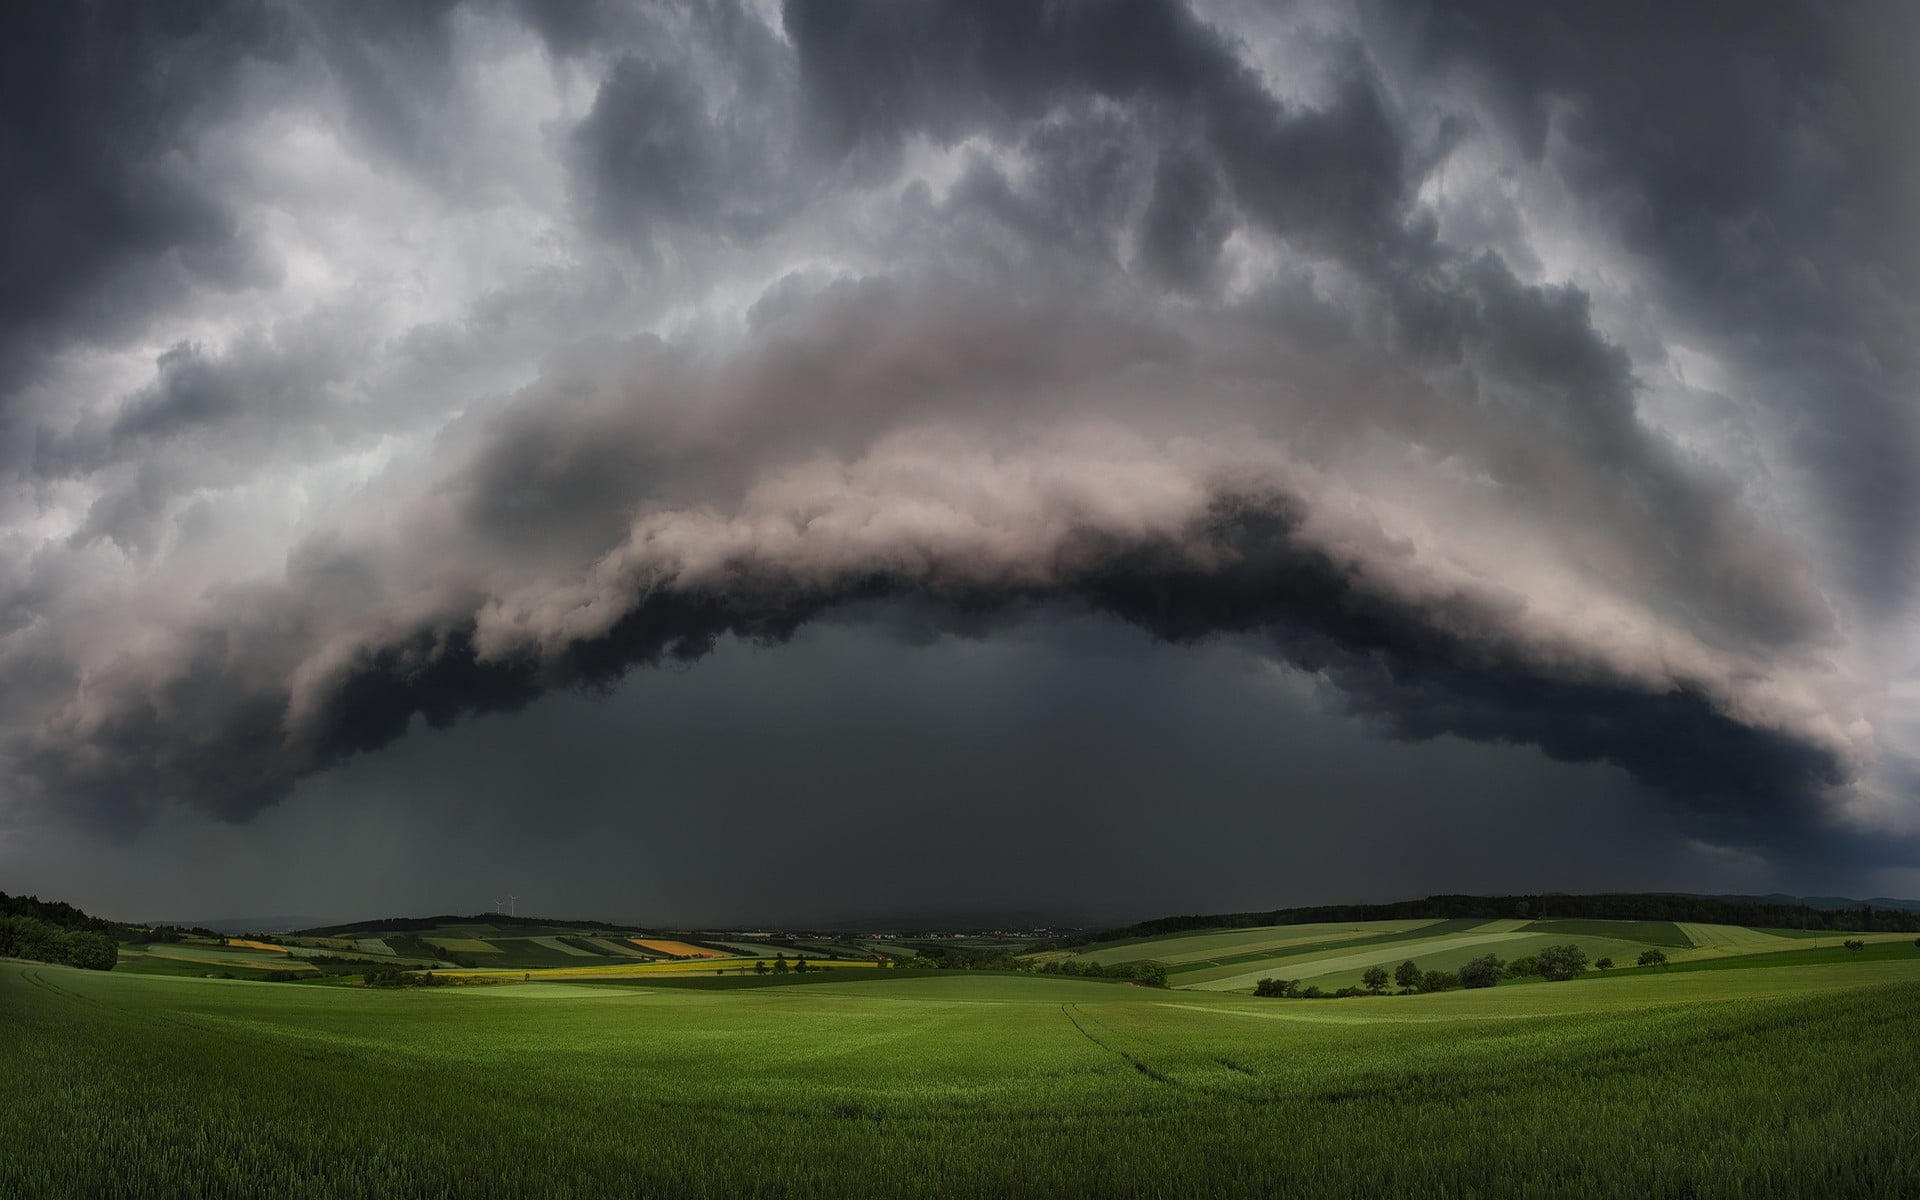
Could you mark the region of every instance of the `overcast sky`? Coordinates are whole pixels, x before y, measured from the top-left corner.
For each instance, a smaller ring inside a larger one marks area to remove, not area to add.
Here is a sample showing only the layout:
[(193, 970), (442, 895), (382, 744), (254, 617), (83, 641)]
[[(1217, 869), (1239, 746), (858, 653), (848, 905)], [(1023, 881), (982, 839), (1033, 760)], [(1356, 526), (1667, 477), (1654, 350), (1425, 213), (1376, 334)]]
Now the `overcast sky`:
[(0, 50), (0, 885), (128, 918), (481, 912), (512, 891), (521, 911), (695, 925), (987, 915), (1077, 921), (1463, 891), (1656, 889), (1920, 896), (1920, 124), (1920, 7), (1889, 4), (756, 3), (692, 5), (477, 0), (467, 3), (29, 4)]

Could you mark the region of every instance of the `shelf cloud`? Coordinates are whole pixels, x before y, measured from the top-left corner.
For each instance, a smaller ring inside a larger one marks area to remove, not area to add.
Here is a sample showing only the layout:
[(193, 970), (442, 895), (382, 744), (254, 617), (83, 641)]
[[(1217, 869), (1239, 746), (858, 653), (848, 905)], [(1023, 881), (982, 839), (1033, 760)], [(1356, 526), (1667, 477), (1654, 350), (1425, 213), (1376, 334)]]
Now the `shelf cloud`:
[(0, 239), (12, 264), (0, 301), (0, 806), (120, 829), (179, 808), (246, 823), (303, 783), (410, 735), (569, 691), (612, 692), (632, 670), (700, 661), (726, 638), (779, 646), (808, 624), (894, 614), (918, 635), (989, 639), (1041, 619), (1113, 620), (1180, 647), (1226, 642), (1315, 681), (1326, 704), (1391, 740), (1465, 739), (1616, 767), (1711, 842), (1782, 854), (1817, 835), (1896, 845), (1914, 830), (1913, 604), (1920, 561), (1916, 402), (1915, 83), (1892, 46), (1920, 44), (1920, 20), (1891, 8), (1428, 5), (714, 3), (684, 8), (475, 2), (438, 5), (58, 5), (19, 15), (7, 48)]

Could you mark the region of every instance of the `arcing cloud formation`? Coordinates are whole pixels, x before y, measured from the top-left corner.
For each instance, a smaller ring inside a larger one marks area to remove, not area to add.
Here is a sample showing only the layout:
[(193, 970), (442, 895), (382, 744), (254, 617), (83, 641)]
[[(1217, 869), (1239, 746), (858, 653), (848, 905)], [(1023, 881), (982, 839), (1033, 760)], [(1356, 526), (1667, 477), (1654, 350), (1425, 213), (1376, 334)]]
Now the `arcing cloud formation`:
[(1229, 635), (1324, 682), (1389, 736), (1526, 743), (1562, 760), (1611, 762), (1729, 838), (1764, 845), (1826, 823), (1903, 831), (1910, 816), (1920, 425), (1916, 425), (1915, 86), (1894, 46), (1920, 46), (1920, 21), (1896, 8), (1432, 5), (1038, 4), (514, 5), (48, 6), (7, 49), (5, 244), (16, 271), (0, 299), (0, 796), (110, 821), (172, 803), (246, 820), (302, 779), (407, 733), (701, 654), (723, 635), (779, 641), (823, 614), (902, 604), (965, 634), (1046, 609), (1106, 614), (1176, 643)]

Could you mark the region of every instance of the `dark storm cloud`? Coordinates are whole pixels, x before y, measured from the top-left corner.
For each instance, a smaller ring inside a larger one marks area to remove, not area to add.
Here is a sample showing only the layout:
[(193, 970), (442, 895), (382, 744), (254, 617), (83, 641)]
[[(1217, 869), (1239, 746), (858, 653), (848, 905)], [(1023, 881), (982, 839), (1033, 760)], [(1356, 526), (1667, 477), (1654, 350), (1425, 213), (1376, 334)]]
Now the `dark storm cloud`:
[[(95, 757), (80, 765), (61, 755), (27, 765), (53, 789), (111, 812), (129, 790), (243, 819), (282, 797), (298, 778), (401, 738), (417, 716), (436, 729), (473, 714), (515, 710), (556, 689), (609, 690), (629, 669), (702, 659), (727, 635), (776, 645), (822, 614), (851, 605), (911, 601), (921, 623), (980, 636), (1005, 619), (1052, 608), (1108, 613), (1177, 645), (1233, 634), (1259, 635), (1277, 658), (1329, 678), (1355, 712), (1379, 719), (1394, 736), (1534, 744), (1563, 762), (1613, 761), (1643, 783), (1718, 816), (1749, 838), (1797, 835), (1810, 792), (1839, 781), (1843, 768), (1823, 751), (1731, 721), (1702, 695), (1683, 691), (1651, 695), (1625, 681), (1562, 676), (1500, 641), (1501, 616), (1460, 597), (1444, 630), (1425, 612), (1367, 592), (1325, 554), (1296, 542), (1284, 507), (1224, 501), (1199, 525), (1165, 544), (1115, 545), (1097, 529), (1071, 557), (1084, 562), (1045, 586), (983, 587), (958, 566), (922, 575), (868, 568), (810, 584), (741, 562), (724, 583), (643, 594), (602, 633), (565, 642), (548, 655), (482, 656), (474, 622), (428, 628), (357, 653), (341, 667), (294, 739), (285, 736), (288, 699), (272, 682), (250, 693), (234, 663), (260, 654), (209, 630), (162, 688), (90, 730)], [(298, 618), (245, 634), (254, 641), (300, 635)]]
[[(1341, 237), (1354, 249), (1396, 238), (1395, 215), (1406, 197), (1401, 145), (1359, 52), (1353, 51), (1335, 101), (1321, 109), (1289, 110), (1269, 93), (1226, 38), (1178, 4), (1155, 2), (985, 6), (954, 3), (891, 6), (847, 3), (789, 5), (783, 16), (798, 55), (807, 107), (822, 145), (848, 159), (890, 158), (910, 134), (951, 143), (977, 130), (997, 130), (1100, 99), (1125, 105), (1138, 121), (1176, 139), (1195, 138), (1227, 172), (1239, 200), (1256, 217), (1282, 233)], [(1166, 240), (1171, 215), (1163, 211), (1153, 236)], [(1210, 214), (1198, 209), (1192, 215), (1204, 229)]]
[[(567, 691), (610, 692), (634, 668), (697, 661), (731, 638), (774, 644), (853, 610), (907, 628), (993, 639), (1045, 613), (1108, 616), (1182, 647), (1228, 639), (1306, 673), (1387, 737), (1524, 745), (1566, 762), (1613, 764), (1713, 836), (1742, 846), (1802, 843), (1875, 772), (1877, 700), (1901, 669), (1862, 666), (1859, 614), (1890, 603), (1911, 565), (1911, 347), (1897, 338), (1909, 283), (1873, 283), (1868, 247), (1900, 210), (1875, 200), (1878, 139), (1849, 126), (1843, 19), (1773, 7), (1716, 41), (1717, 14), (1548, 10), (1242, 14), (1142, 1), (1076, 4), (790, 4), (772, 27), (748, 6), (278, 5), (116, 24), (85, 6), (38, 16), (32, 79), (7, 97), (8, 151), (19, 163), (22, 261), (73, 260), (48, 291), (0, 296), (0, 350), (44, 391), (27, 450), (39, 511), (0, 540), (0, 759), (20, 793), (111, 825), (173, 804), (245, 821), (305, 781), (409, 736)], [(1672, 325), (1719, 355), (1755, 419), (1738, 438), (1791, 448), (1825, 507), (1813, 514), (1720, 466), (1725, 445), (1659, 421)], [(1601, 268), (1571, 277), (1549, 268), (1556, 220)], [(134, 385), (74, 383), (96, 342)], [(75, 100), (49, 134), (27, 115), (42, 94)], [(289, 67), (271, 87), (239, 66), (253, 57)], [(60, 376), (10, 346), (68, 356)]]
[(14, 469), (32, 449), (34, 424), (50, 414), (34, 411), (21, 393), (47, 355), (70, 342), (115, 338), (142, 324), (182, 289), (234, 289), (259, 281), (265, 269), (221, 195), (194, 169), (189, 144), (221, 114), (226, 91), (249, 59), (275, 60), (289, 52), (283, 20), (259, 5), (210, 3), (146, 6), (75, 3), (32, 5), (9, 15), (7, 36), (0, 40), (0, 172), (9, 182), (0, 193), (0, 259), (8, 263), (0, 289), (0, 469)]
[[(1568, 184), (1658, 268), (1675, 312), (1702, 335), (1724, 343), (1753, 371), (1751, 399), (1773, 408), (1793, 452), (1826, 498), (1827, 526), (1854, 593), (1889, 614), (1913, 594), (1920, 549), (1910, 532), (1920, 521), (1920, 417), (1915, 414), (1915, 239), (1902, 229), (1920, 196), (1912, 140), (1888, 126), (1920, 100), (1912, 73), (1871, 61), (1875, 47), (1915, 46), (1920, 20), (1906, 5), (1829, 6), (1808, 3), (1579, 6), (1464, 3), (1433, 6), (1416, 25), (1421, 54), (1441, 71), (1464, 71), (1479, 85), (1530, 156), (1553, 155)], [(1397, 5), (1376, 13), (1381, 27), (1406, 25)]]

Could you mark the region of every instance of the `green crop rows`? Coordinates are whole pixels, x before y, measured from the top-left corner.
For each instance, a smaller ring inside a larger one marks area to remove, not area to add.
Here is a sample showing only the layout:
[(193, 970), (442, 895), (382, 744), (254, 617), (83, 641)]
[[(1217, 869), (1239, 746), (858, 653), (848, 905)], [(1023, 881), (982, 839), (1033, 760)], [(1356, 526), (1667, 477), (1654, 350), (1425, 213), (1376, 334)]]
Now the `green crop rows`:
[(1807, 1195), (1913, 1195), (1920, 1185), (1920, 949), (1891, 945), (1829, 963), (1775, 953), (1775, 969), (1672, 971), (1421, 995), (1296, 1002), (1026, 975), (955, 972), (722, 990), (541, 983), (403, 990), (191, 979), (0, 962), (0, 1196), (628, 1195), (735, 1196)]

